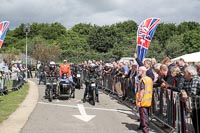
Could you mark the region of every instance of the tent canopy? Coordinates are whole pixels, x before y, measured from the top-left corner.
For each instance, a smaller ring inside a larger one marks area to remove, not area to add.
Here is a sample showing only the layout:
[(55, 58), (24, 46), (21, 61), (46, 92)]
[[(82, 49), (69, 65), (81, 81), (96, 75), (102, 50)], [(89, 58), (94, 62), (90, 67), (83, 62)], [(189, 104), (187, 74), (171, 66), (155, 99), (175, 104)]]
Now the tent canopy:
[(186, 61), (184, 62), (200, 62), (200, 52), (194, 52), (196, 53), (187, 54), (177, 57), (171, 60), (173, 61), (180, 60), (178, 59), (182, 58)]

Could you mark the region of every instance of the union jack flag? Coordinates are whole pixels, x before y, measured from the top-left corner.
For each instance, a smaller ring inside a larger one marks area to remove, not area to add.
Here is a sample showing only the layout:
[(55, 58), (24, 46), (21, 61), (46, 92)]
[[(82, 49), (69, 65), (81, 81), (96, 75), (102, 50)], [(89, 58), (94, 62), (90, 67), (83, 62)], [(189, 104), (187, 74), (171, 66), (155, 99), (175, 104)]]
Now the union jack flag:
[(0, 22), (0, 49), (2, 47), (6, 34), (6, 33), (8, 29), (9, 23), (11, 22), (7, 21), (4, 21)]
[(137, 56), (140, 61), (143, 61), (149, 47), (151, 41), (155, 32), (159, 22), (160, 22), (160, 18), (149, 18), (145, 19), (138, 27), (137, 36)]

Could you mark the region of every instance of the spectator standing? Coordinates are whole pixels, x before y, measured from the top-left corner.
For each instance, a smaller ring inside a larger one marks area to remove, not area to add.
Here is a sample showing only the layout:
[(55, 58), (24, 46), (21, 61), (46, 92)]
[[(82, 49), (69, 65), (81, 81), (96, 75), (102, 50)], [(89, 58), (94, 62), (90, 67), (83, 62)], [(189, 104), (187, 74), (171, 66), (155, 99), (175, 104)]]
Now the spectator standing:
[(176, 66), (175, 65), (174, 63), (171, 63), (171, 59), (169, 57), (165, 57), (161, 62), (163, 64), (167, 65), (169, 70), (170, 70), (172, 66)]
[(39, 78), (39, 72), (40, 74), (39, 69), (39, 68), (41, 64), (39, 60), (35, 67), (36, 68), (35, 71), (35, 78)]
[(156, 63), (157, 65), (157, 62), (155, 58), (151, 58), (151, 65), (153, 68)]
[(137, 58), (137, 54), (135, 53), (134, 55), (139, 66), (145, 66), (147, 68), (146, 75), (149, 76), (154, 82), (154, 77), (155, 79), (154, 75), (153, 70), (151, 66), (151, 61), (147, 59), (148, 60), (143, 61), (145, 62), (143, 63)]
[[(200, 99), (199, 96), (200, 98), (200, 77), (198, 75), (196, 68), (192, 66), (187, 66), (184, 71), (185, 82), (184, 83), (184, 90), (182, 90), (182, 91), (184, 98), (188, 98), (188, 96), (191, 97), (192, 105), (192, 113), (191, 115), (194, 128), (196, 133), (199, 133), (200, 131), (200, 107), (199, 103)], [(188, 93), (184, 93), (185, 90)]]
[(11, 80), (13, 80), (12, 89), (15, 90), (16, 90), (16, 88), (18, 80), (18, 75), (20, 72), (19, 68), (18, 68), (16, 63), (13, 63), (12, 65), (11, 72), (12, 70), (11, 76)]
[(187, 66), (183, 58), (180, 58), (177, 63), (177, 64), (179, 67), (183, 75), (184, 70)]
[(115, 85), (117, 81), (116, 75), (118, 67), (117, 63), (115, 62), (113, 62), (113, 68), (111, 72), (111, 78), (112, 88), (112, 92), (115, 92), (116, 88), (115, 89)]
[(122, 74), (121, 87), (121, 88), (123, 95), (122, 100), (125, 100), (127, 95), (127, 90), (126, 90), (128, 87), (128, 79), (127, 81), (128, 77), (129, 69), (128, 64), (121, 62), (119, 64)]
[(152, 101), (153, 89), (153, 82), (151, 78), (146, 75), (146, 71), (147, 71), (146, 67), (142, 66), (140, 67), (138, 72), (141, 77), (140, 82), (139, 80), (138, 92), (136, 96), (136, 104), (138, 108), (139, 106), (140, 121), (139, 130), (143, 130), (144, 133), (149, 133), (149, 112), (151, 105)]
[(32, 65), (28, 64), (27, 68), (28, 70), (28, 76), (26, 77), (30, 78), (33, 78), (32, 73)]
[[(181, 91), (183, 88), (184, 80), (185, 80), (182, 74), (181, 75), (181, 71), (179, 67), (177, 66), (173, 66), (170, 71), (171, 73), (171, 75), (173, 79), (173, 84), (171, 84), (163, 83), (163, 88), (167, 88), (169, 93), (171, 90), (171, 94), (170, 96), (171, 98), (169, 103), (168, 104), (168, 109), (170, 110), (168, 113), (168, 123), (172, 125), (174, 128), (176, 123), (175, 122), (177, 117), (176, 116), (177, 114), (176, 113), (172, 113), (173, 111), (172, 110), (175, 110), (176, 110), (176, 105), (175, 101), (177, 94), (181, 94)], [(180, 96), (180, 101), (181, 115), (180, 119), (182, 124), (181, 125), (181, 129), (182, 133), (186, 133), (186, 128), (185, 117), (184, 113), (185, 114), (184, 110), (185, 106), (184, 100), (181, 99), (181, 95)], [(170, 109), (173, 109), (171, 110)], [(169, 118), (170, 117), (172, 118)]]
[(131, 95), (132, 93), (134, 98), (135, 98), (135, 94), (136, 90), (134, 89), (136, 89), (135, 84), (137, 73), (137, 64), (135, 64), (137, 63), (133, 64), (132, 63), (131, 68), (128, 74), (129, 80), (129, 87), (131, 91)]

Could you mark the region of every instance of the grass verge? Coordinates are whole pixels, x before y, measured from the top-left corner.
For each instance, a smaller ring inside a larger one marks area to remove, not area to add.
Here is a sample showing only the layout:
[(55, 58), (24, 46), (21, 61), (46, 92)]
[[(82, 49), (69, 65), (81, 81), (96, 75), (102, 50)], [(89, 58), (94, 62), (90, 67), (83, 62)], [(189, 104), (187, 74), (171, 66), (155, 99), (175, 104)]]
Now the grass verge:
[(0, 96), (0, 123), (7, 119), (9, 116), (11, 114), (16, 110), (23, 101), (28, 93), (29, 84), (27, 82), (26, 85), (25, 83), (21, 89), (17, 91), (11, 91), (10, 89), (8, 95), (2, 96)]

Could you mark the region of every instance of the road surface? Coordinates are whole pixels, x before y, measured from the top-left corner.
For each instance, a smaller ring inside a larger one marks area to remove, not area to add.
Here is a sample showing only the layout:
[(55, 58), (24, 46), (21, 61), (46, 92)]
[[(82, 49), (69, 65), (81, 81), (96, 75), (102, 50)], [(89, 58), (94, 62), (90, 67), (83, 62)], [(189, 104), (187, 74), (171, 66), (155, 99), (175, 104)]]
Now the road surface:
[[(76, 89), (76, 95), (74, 99), (72, 98), (67, 100), (65, 99), (55, 99), (51, 102), (44, 98), (45, 85), (38, 85), (39, 93), (39, 99), (37, 104), (35, 108), (31, 114), (28, 120), (20, 132), (23, 133), (134, 133), (138, 132), (137, 129), (139, 122), (137, 121), (138, 117), (131, 111), (131, 109), (120, 103), (115, 99), (107, 95), (100, 91), (99, 90), (100, 99), (100, 103), (98, 103), (94, 106), (87, 102), (84, 103), (80, 100), (82, 99), (84, 90), (80, 88), (80, 90)], [(38, 79), (33, 79), (31, 80), (38, 84)], [(151, 133), (157, 132), (151, 127)]]

